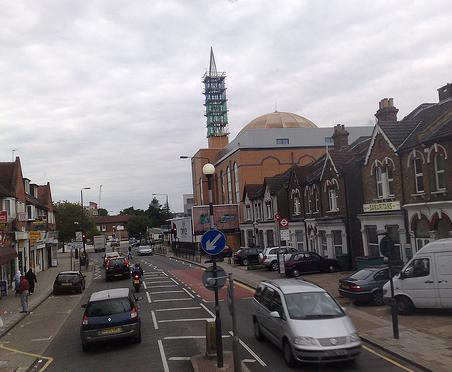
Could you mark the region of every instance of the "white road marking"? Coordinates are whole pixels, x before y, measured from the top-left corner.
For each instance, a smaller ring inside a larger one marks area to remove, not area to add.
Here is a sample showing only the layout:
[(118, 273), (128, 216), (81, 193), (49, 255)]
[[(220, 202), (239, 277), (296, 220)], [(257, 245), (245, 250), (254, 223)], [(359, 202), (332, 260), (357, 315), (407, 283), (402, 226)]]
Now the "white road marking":
[(177, 287), (177, 285), (160, 285), (158, 286), (151, 286), (154, 288), (160, 288), (171, 287), (175, 288), (173, 287)]
[(196, 297), (187, 290), (188, 289), (183, 288), (182, 289), (192, 298)]
[(167, 280), (161, 281), (151, 281), (147, 280), (147, 283), (150, 284), (165, 283), (171, 283), (171, 282)]
[(186, 301), (190, 300), (190, 301), (193, 299), (189, 298), (182, 298), (180, 299), (166, 299), (154, 300), (154, 302), (163, 302), (180, 301)]
[(167, 277), (169, 276), (164, 272), (161, 273)]
[[(162, 338), (165, 340), (170, 340), (187, 339), (205, 339), (206, 336), (169, 336)], [(232, 336), (228, 335), (222, 335), (222, 338), (229, 338)]]
[(257, 361), (254, 359), (243, 359), (242, 362), (247, 363), (253, 363)]
[(184, 293), (184, 291), (182, 290), (171, 290), (169, 291), (164, 291), (150, 292), (150, 294), (158, 294), (175, 293)]
[(215, 318), (215, 314), (207, 308), (204, 304), (200, 303), (200, 307), (201, 305), (204, 309), (206, 311), (213, 317)]
[(40, 338), (32, 339), (30, 340), (34, 342), (39, 341), (50, 341), (52, 337), (52, 336), (47, 337), (49, 338)]
[(202, 321), (211, 320), (211, 318), (190, 318), (186, 319), (173, 319), (163, 320), (159, 320), (158, 323), (164, 323), (177, 322), (181, 322), (198, 321)]
[(147, 289), (146, 283), (143, 281), (143, 285), (144, 289)]
[(168, 365), (166, 357), (163, 346), (162, 342), (159, 338), (158, 343), (159, 349), (163, 365), (164, 371), (164, 372), (168, 372), (170, 371)]
[(159, 329), (158, 326), (155, 313), (152, 309), (151, 311), (151, 314), (153, 322), (153, 323), (155, 330), (158, 330)]
[(179, 285), (179, 283), (175, 280), (172, 278), (168, 278), (176, 284)]
[(152, 303), (149, 292), (146, 292), (147, 299), (149, 303)]
[(171, 357), (167, 360), (172, 361), (187, 361), (191, 360), (191, 357)]
[[(263, 360), (259, 358), (259, 356), (247, 345), (239, 338), (239, 342), (254, 358), (264, 367), (266, 367), (267, 366)], [(233, 332), (231, 331), (229, 331), (229, 333), (232, 337), (233, 336)]]
[(201, 309), (201, 307), (197, 306), (193, 307), (184, 307), (176, 308), (160, 309), (155, 310), (156, 312), (173, 311), (186, 310), (197, 309)]

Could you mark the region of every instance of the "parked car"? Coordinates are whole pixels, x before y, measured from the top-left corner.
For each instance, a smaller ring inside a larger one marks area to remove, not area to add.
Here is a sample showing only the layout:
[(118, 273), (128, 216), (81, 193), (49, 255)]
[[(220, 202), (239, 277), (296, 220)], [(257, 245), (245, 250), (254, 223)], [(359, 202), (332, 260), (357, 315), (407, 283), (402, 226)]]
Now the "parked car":
[(138, 247), (138, 255), (153, 255), (153, 248), (151, 246), (147, 245), (142, 245)]
[(241, 248), (235, 252), (233, 256), (233, 262), (236, 264), (247, 266), (251, 264), (258, 264), (259, 262), (259, 254), (262, 250), (258, 248)]
[(128, 260), (124, 257), (118, 257), (107, 260), (105, 267), (105, 275), (106, 281), (119, 277), (124, 278), (130, 278), (131, 274), (130, 272), (130, 268)]
[(109, 252), (104, 255), (104, 261), (103, 265), (105, 266), (108, 260), (115, 258), (121, 257), (119, 252)]
[[(400, 273), (394, 277), (394, 294), (397, 305), (398, 312), (401, 314), (410, 314), (417, 308), (437, 308), (452, 309), (452, 238), (446, 238), (433, 241), (427, 244), (417, 252), (414, 256), (404, 267)], [(383, 287), (383, 294), (385, 301), (389, 301), (390, 297), (390, 283), (388, 282)]]
[(284, 260), (288, 260), (292, 254), (293, 254), (299, 251), (294, 248), (290, 247), (282, 246), (284, 247), (277, 247), (265, 248), (259, 255), (259, 262), (268, 268), (274, 271), (279, 271), (278, 252), (284, 255)]
[(283, 351), (283, 356), (287, 365), (291, 367), (298, 362), (336, 362), (352, 360), (358, 357), (361, 351), (361, 341), (352, 322), (332, 296), (322, 288), (311, 283), (296, 279), (279, 279), (271, 281), (264, 281), (259, 284), (254, 295), (254, 314), (252, 318), (254, 327), (254, 334), (257, 340), (261, 340), (265, 337)]
[(53, 294), (55, 295), (63, 293), (71, 293), (75, 292), (80, 293), (85, 289), (85, 276), (79, 271), (63, 271), (58, 274), (55, 279), (53, 287)]
[(134, 342), (141, 343), (141, 322), (135, 298), (133, 297), (129, 288), (116, 288), (93, 293), (90, 297), (89, 302), (81, 307), (85, 309), (80, 330), (81, 341), (83, 350), (86, 352), (93, 343), (103, 342), (125, 338), (132, 338)]
[(334, 259), (325, 258), (321, 256), (314, 252), (300, 252), (292, 255), (285, 263), (285, 270), (287, 276), (292, 276), (296, 277), (305, 272), (334, 272), (340, 270), (340, 266), (338, 261)]
[(348, 277), (339, 280), (339, 292), (341, 296), (356, 301), (371, 302), (376, 305), (381, 305), (384, 303), (383, 298), (383, 286), (389, 279), (389, 270), (387, 266), (377, 266), (375, 267), (368, 267), (358, 271)]

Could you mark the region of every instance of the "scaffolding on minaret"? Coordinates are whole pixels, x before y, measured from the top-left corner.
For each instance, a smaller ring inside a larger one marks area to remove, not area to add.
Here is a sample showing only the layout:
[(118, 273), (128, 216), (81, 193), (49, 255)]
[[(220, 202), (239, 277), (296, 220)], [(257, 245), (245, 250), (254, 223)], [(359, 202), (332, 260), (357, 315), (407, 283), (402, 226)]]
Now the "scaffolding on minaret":
[(206, 108), (205, 114), (207, 123), (207, 137), (214, 137), (227, 136), (229, 132), (228, 124), (226, 90), (225, 83), (226, 73), (217, 71), (213, 50), (211, 46), (210, 57), (210, 63), (208, 72), (205, 73), (203, 77), (205, 101), (204, 105)]

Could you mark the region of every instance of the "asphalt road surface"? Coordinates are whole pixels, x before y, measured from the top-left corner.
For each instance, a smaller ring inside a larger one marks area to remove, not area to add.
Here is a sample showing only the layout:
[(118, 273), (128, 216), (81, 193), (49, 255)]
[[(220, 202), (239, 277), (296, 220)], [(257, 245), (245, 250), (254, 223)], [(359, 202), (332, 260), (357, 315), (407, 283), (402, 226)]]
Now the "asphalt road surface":
[[(206, 290), (201, 283), (202, 269), (180, 261), (159, 256), (134, 257), (133, 262), (140, 262), (144, 270), (144, 287), (137, 295), (140, 299), (139, 304), (142, 323), (142, 344), (134, 344), (128, 341), (120, 341), (112, 344), (98, 345), (86, 353), (82, 351), (79, 333), (79, 329), (83, 312), (80, 305), (86, 303), (91, 293), (110, 288), (131, 287), (130, 280), (105, 281), (101, 260), (101, 254), (91, 254), (91, 258), (96, 262), (94, 277), (90, 286), (85, 292), (80, 302), (74, 309), (44, 354), (55, 359), (46, 371), (142, 371), (185, 372), (192, 371), (190, 356), (205, 353), (205, 321), (214, 318), (213, 292)], [(253, 335), (252, 319), (253, 309), (253, 290), (237, 283), (235, 287), (236, 308), (240, 341), (239, 353), (242, 360), (247, 360), (247, 366), (252, 371), (292, 371), (285, 365), (281, 352), (272, 343), (256, 341)], [(327, 365), (313, 365), (303, 364), (294, 370), (308, 371), (417, 371), (414, 367), (366, 344), (362, 353), (355, 363)], [(226, 292), (224, 288), (220, 293), (222, 309), (222, 329), (224, 350), (232, 351), (231, 337), (232, 324), (226, 303)]]

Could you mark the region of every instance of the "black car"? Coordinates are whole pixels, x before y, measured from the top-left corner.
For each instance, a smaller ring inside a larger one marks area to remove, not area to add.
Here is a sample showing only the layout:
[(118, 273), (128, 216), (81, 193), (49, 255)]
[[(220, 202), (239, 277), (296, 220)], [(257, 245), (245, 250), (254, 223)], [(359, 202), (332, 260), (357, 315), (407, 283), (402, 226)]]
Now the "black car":
[(53, 287), (53, 294), (55, 295), (65, 293), (71, 293), (75, 292), (80, 293), (85, 289), (85, 276), (81, 272), (77, 271), (64, 271), (59, 273), (55, 279)]
[(389, 279), (389, 270), (387, 266), (376, 266), (374, 267), (368, 267), (356, 272), (350, 276), (339, 280), (339, 292), (342, 297), (345, 297), (355, 301), (366, 302), (371, 302), (376, 305), (381, 305), (384, 303), (383, 298), (383, 286)]
[(259, 262), (259, 255), (262, 251), (262, 249), (258, 248), (241, 248), (235, 252), (233, 256), (233, 262), (236, 264), (247, 266), (251, 264), (258, 264)]
[(286, 276), (291, 276), (298, 277), (301, 273), (310, 272), (334, 272), (340, 270), (340, 266), (338, 261), (334, 259), (325, 258), (314, 252), (301, 252), (291, 255), (290, 257), (285, 263), (285, 268)]
[(120, 257), (107, 260), (105, 267), (105, 274), (106, 282), (114, 278), (120, 277), (121, 278), (130, 278), (131, 276), (130, 271), (130, 267), (127, 258), (123, 257)]
[(81, 341), (83, 350), (87, 351), (92, 344), (102, 342), (126, 338), (130, 338), (137, 343), (141, 342), (141, 323), (138, 310), (135, 299), (128, 288), (116, 288), (93, 293), (86, 305), (81, 306), (85, 309), (80, 330)]

